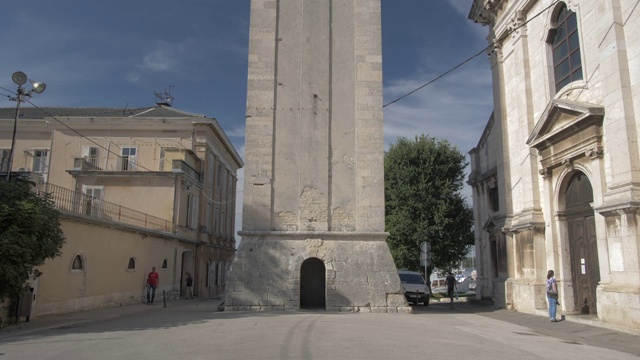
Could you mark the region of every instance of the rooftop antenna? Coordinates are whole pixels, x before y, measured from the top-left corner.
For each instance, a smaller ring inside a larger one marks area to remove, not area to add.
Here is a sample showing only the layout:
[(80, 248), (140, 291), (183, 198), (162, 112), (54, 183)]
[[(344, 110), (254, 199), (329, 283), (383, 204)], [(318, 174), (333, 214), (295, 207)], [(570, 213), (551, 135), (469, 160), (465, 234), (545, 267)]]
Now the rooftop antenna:
[(156, 95), (156, 104), (160, 106), (161, 105), (167, 106), (170, 107), (172, 106), (172, 102), (174, 98), (171, 94), (171, 88), (175, 87), (173, 85), (169, 85), (168, 90), (165, 90), (163, 94), (154, 91), (155, 97)]

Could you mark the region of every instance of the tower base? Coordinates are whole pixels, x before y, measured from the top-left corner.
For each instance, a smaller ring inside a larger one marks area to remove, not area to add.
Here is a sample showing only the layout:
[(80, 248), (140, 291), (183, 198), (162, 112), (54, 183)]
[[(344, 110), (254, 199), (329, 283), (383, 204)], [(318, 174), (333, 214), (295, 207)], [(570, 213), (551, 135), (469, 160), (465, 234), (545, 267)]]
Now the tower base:
[(411, 313), (412, 309), (407, 304), (395, 265), (386, 242), (387, 233), (288, 232), (241, 232), (242, 240), (228, 276), (225, 306), (225, 311), (296, 311), (308, 309), (324, 309), (335, 312)]

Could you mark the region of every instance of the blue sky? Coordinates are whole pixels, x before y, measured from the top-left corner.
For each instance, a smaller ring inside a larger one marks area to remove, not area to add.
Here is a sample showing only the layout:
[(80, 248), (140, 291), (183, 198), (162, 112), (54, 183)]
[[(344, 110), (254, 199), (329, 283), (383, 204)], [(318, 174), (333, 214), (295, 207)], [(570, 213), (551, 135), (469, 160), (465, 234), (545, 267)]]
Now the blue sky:
[[(12, 72), (22, 70), (33, 80), (47, 82), (47, 90), (30, 100), (39, 106), (82, 107), (142, 107), (155, 105), (154, 91), (162, 92), (171, 87), (175, 108), (216, 118), (238, 150), (243, 155), (250, 0), (166, 0), (144, 1), (30, 0), (3, 7), (4, 19), (0, 24), (0, 86), (12, 90), (16, 87), (11, 80)], [(387, 103), (427, 82), (475, 54), (486, 46), (487, 29), (467, 19), (472, 0), (382, 0), (384, 95)], [(491, 76), (487, 56), (481, 55), (454, 72), (411, 96), (385, 108), (385, 140), (389, 145), (400, 136), (413, 137), (422, 133), (449, 141), (465, 153), (476, 145), (492, 110)], [(0, 107), (13, 107), (15, 103), (6, 100)], [(470, 198), (468, 186), (463, 193)], [(0, 89), (0, 97), (9, 94)]]

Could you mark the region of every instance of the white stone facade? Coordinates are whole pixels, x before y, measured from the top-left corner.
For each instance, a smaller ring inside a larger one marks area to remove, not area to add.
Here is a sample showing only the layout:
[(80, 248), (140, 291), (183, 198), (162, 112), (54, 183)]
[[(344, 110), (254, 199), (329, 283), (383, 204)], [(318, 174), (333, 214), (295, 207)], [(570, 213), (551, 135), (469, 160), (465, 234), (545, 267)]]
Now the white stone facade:
[(246, 158), (242, 240), (230, 273), (226, 302), (228, 310), (299, 310), (306, 286), (300, 276), (306, 259), (320, 259), (324, 268), (324, 283), (312, 297), (321, 298), (317, 306), (334, 311), (364, 311), (395, 312), (407, 310), (398, 276), (385, 240), (384, 225), (384, 190), (383, 161), (381, 24), (379, 0), (252, 0), (249, 60), (246, 138)]
[[(498, 305), (526, 312), (543, 312), (546, 308), (545, 281), (548, 268), (555, 270), (560, 290), (560, 303), (565, 314), (595, 313), (604, 322), (635, 329), (640, 328), (640, 231), (638, 227), (640, 200), (640, 151), (638, 140), (640, 125), (640, 12), (635, 1), (612, 0), (593, 0), (556, 2), (549, 0), (474, 0), (469, 18), (490, 27), (490, 52), (494, 94), (494, 111), (477, 147), (470, 151), (472, 170), (469, 181), (473, 188), (476, 223), (476, 246), (479, 266), (478, 297), (492, 297)], [(564, 24), (568, 24), (568, 53), (563, 53)], [(571, 75), (565, 82), (560, 80), (566, 68)]]

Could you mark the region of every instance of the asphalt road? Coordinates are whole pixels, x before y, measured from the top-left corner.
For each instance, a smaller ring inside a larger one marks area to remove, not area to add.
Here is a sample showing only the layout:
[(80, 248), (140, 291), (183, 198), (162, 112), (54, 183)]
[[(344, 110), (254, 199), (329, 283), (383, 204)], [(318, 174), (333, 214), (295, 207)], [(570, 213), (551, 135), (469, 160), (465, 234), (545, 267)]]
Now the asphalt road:
[(640, 336), (568, 322), (551, 323), (544, 317), (524, 314), (461, 303), (450, 309), (448, 304), (432, 304), (428, 307), (415, 307), (415, 314), (366, 314), (311, 312), (286, 313), (282, 312), (216, 312), (217, 303), (211, 301), (183, 302), (166, 308), (138, 306), (138, 310), (76, 323), (61, 322), (59, 326), (0, 334), (0, 360), (19, 359), (225, 359), (447, 359), (455, 358), (494, 359), (637, 359), (640, 355)]

